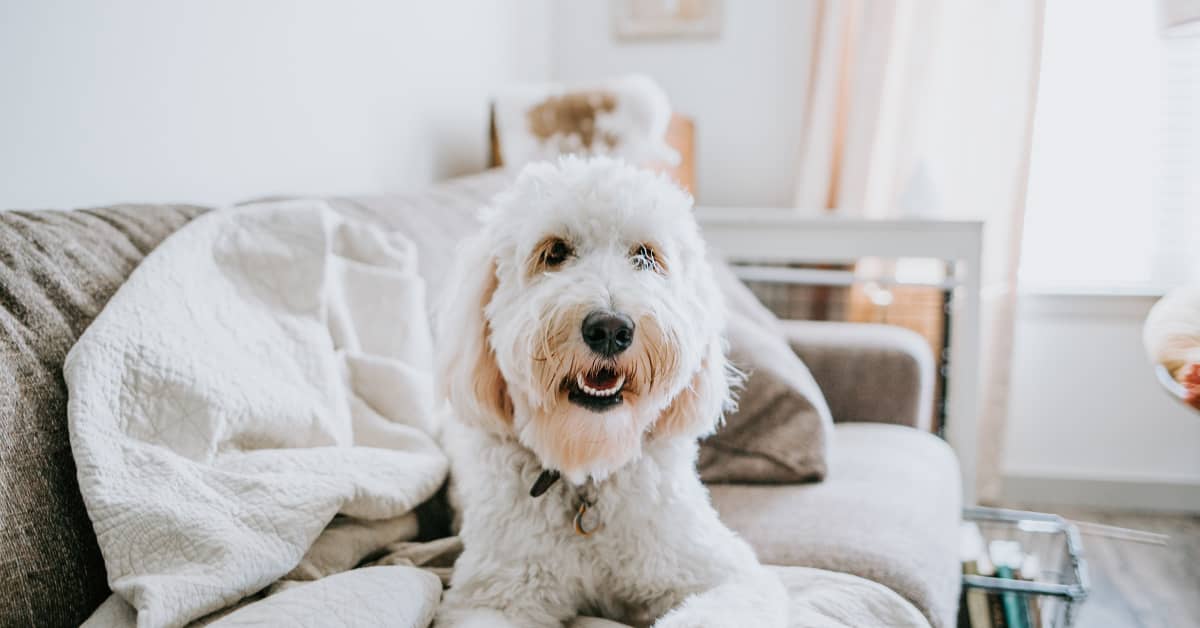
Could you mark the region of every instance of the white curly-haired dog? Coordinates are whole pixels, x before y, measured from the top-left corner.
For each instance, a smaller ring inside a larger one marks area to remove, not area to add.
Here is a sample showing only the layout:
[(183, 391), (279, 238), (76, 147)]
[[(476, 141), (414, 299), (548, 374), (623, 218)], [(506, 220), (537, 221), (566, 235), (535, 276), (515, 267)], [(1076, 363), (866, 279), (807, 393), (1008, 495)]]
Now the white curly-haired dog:
[(731, 400), (731, 378), (723, 341), (723, 306), (687, 194), (661, 176), (608, 159), (570, 159), (532, 165), (485, 212), (482, 232), (463, 244), (452, 301), (440, 320), (441, 385), (453, 408), (444, 439), (452, 461), (452, 499), (459, 509), (464, 549), (438, 615), (437, 626), (557, 627), (579, 615), (603, 617), (635, 625), (772, 628), (786, 624), (786, 593), (777, 577), (759, 564), (751, 548), (721, 523), (695, 470), (698, 437), (712, 433)]

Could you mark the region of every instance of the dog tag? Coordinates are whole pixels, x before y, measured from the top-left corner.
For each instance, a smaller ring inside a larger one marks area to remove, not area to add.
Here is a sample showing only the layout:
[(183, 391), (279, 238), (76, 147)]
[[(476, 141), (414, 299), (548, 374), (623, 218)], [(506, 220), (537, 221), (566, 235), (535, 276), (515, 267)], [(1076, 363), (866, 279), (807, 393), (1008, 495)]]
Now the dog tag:
[(574, 528), (577, 534), (584, 536), (588, 536), (594, 532), (600, 527), (599, 514), (596, 509), (590, 507), (585, 501), (580, 506), (574, 518)]

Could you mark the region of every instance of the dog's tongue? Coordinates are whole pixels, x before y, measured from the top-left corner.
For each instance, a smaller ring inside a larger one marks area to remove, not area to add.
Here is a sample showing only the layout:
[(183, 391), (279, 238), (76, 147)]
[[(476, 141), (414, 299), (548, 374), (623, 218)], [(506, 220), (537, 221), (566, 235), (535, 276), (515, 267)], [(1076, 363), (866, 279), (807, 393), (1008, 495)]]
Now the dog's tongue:
[(601, 369), (599, 371), (585, 375), (584, 380), (585, 384), (590, 387), (597, 390), (607, 390), (613, 388), (618, 382), (619, 376), (615, 371), (608, 369)]

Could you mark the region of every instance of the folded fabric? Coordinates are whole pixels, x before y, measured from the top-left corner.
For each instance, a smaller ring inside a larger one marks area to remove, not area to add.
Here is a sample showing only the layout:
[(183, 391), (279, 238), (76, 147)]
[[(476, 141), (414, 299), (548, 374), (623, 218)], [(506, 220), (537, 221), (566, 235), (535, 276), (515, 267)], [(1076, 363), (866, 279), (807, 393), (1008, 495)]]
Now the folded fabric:
[(441, 583), (435, 575), (416, 568), (400, 566), (377, 566), (352, 570), (289, 589), (260, 601), (242, 607), (208, 624), (212, 628), (283, 626), (295, 628), (325, 628), (333, 626), (389, 627), (394, 626), (423, 628), (431, 623), (441, 595)]
[(832, 416), (821, 390), (805, 365), (789, 347), (778, 321), (736, 277), (723, 261), (714, 261), (714, 267), (729, 310), (727, 334), (731, 361), (746, 374), (737, 411), (728, 416), (723, 427), (701, 443), (698, 467), (705, 482), (790, 483), (821, 480), (825, 477), (833, 433)]
[[(216, 613), (191, 624), (192, 628), (210, 627), (215, 628), (286, 626), (290, 628), (324, 628), (332, 626), (390, 627), (395, 626), (425, 628), (431, 621), (441, 595), (441, 585), (435, 575), (423, 570), (401, 566), (380, 566), (357, 569), (293, 587), (264, 599), (259, 599), (222, 613)], [(102, 604), (80, 628), (120, 628), (134, 625), (137, 617), (134, 609), (117, 596), (112, 596)]]
[[(63, 372), (69, 390), (68, 421), (81, 492), (97, 535), (112, 590), (136, 610), (138, 626), (179, 626), (230, 605), (299, 568), (295, 577), (319, 577), (354, 564), (371, 548), (417, 532), (409, 513), (435, 492), (444, 480), (448, 463), (432, 438), (431, 343), (414, 249), (404, 237), (342, 220), (319, 201), (294, 201), (215, 211), (194, 220), (162, 243), (131, 275), (68, 354)], [(333, 526), (325, 543), (318, 538), (337, 514), (376, 523)]]

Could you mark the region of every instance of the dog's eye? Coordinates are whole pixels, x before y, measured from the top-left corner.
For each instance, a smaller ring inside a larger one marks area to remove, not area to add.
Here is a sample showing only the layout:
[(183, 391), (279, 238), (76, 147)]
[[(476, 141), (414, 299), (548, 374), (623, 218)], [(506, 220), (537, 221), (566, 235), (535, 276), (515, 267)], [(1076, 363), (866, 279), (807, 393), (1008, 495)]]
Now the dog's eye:
[(630, 251), (631, 260), (635, 268), (639, 270), (651, 270), (658, 273), (663, 274), (665, 269), (654, 248), (650, 244), (641, 243), (633, 246)]
[(564, 263), (574, 252), (571, 246), (563, 240), (559, 239), (553, 239), (543, 250), (542, 262), (548, 268), (554, 268)]

